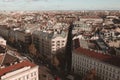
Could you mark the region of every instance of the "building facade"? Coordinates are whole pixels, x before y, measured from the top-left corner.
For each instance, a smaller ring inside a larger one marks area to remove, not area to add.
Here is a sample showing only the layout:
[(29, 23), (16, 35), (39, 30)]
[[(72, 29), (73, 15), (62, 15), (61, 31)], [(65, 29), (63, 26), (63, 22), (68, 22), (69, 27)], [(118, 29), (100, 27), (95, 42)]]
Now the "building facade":
[(120, 80), (120, 68), (119, 61), (120, 59), (116, 58), (113, 59), (113, 58), (108, 55), (106, 55), (92, 51), (86, 49), (80, 48), (78, 49), (76, 50), (78, 51), (73, 51), (72, 54), (72, 71), (75, 73), (82, 75), (82, 77), (84, 77), (88, 71), (93, 70), (91, 69), (95, 69), (96, 73), (97, 80)]
[[(35, 65), (30, 63), (31, 62), (24, 61), (23, 62), (16, 64), (12, 66), (7, 67), (0, 70), (1, 71), (0, 74), (2, 72), (5, 74), (1, 75), (1, 80), (39, 80), (38, 73), (38, 69), (39, 67)], [(8, 70), (11, 70), (9, 69), (14, 70), (9, 72)], [(4, 73), (5, 70), (6, 73)]]
[(0, 55), (0, 80), (39, 80), (39, 66), (31, 62), (27, 59), (24, 59), (24, 58), (17, 55), (17, 53), (9, 51), (5, 52), (7, 53), (1, 54)]
[(103, 19), (99, 17), (90, 17), (84, 16), (86, 17), (81, 17), (80, 20), (82, 22), (86, 22), (93, 23), (97, 24), (95, 23), (102, 23), (103, 21)]
[(83, 22), (77, 21), (74, 22), (74, 27), (72, 32), (73, 34), (77, 34), (81, 32), (82, 31), (90, 32), (92, 30), (92, 26), (93, 25), (89, 24)]
[(56, 31), (54, 32), (50, 31), (52, 32), (46, 31), (37, 31), (33, 32), (33, 35), (34, 43), (36, 47), (39, 51), (41, 53), (44, 55), (45, 55), (51, 58), (53, 54), (54, 56), (56, 53), (57, 52), (62, 50), (60, 49), (63, 49), (66, 45), (67, 36), (67, 32), (61, 31), (62, 32)]

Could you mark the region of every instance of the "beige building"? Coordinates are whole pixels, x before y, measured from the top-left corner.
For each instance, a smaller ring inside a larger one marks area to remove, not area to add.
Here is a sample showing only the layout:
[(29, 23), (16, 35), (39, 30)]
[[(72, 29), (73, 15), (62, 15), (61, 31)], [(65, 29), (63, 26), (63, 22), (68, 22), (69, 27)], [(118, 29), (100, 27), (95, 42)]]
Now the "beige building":
[(80, 18), (81, 23), (82, 22), (91, 23), (97, 24), (95, 23), (102, 23), (103, 21), (103, 19), (99, 17), (92, 17), (88, 16), (84, 16)]
[(0, 80), (39, 80), (39, 75), (38, 77), (39, 74), (38, 73), (39, 69), (38, 71), (39, 67), (37, 65), (29, 61), (24, 59), (24, 60), (17, 59), (19, 58), (15, 56), (15, 55), (7, 53), (4, 54), (0, 54)]
[(99, 52), (95, 52), (95, 51), (82, 48), (78, 48), (72, 52), (72, 71), (75, 73), (82, 75), (83, 78), (87, 73), (89, 71), (93, 69), (95, 69), (97, 78), (97, 80), (120, 80), (120, 63), (119, 65), (120, 58), (118, 57), (108, 55), (102, 54)]

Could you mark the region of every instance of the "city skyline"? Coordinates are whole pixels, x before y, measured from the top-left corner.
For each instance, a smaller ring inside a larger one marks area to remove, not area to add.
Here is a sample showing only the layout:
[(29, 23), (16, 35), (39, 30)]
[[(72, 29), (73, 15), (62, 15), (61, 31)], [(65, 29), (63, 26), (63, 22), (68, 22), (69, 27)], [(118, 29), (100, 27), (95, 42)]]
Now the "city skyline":
[(97, 0), (73, 0), (75, 1), (71, 0), (0, 0), (0, 10), (120, 10), (120, 4), (119, 6), (120, 1), (118, 0), (99, 0), (101, 1)]

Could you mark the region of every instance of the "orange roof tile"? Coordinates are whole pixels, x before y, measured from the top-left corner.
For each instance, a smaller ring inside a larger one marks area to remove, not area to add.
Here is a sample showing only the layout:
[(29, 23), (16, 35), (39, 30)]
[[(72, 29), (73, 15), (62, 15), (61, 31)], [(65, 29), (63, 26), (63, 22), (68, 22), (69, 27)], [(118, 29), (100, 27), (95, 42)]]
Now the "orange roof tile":
[(29, 66), (33, 67), (37, 65), (35, 64), (34, 64), (29, 61), (25, 60), (25, 61), (19, 63), (5, 68), (0, 69), (0, 76), (1, 76), (9, 72), (19, 69), (24, 67)]

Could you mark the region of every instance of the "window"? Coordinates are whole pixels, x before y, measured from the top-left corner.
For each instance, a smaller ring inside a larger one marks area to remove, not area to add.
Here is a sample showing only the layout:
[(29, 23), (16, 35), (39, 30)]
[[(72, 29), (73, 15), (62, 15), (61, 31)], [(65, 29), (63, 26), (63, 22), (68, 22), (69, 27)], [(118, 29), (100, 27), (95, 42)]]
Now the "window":
[(55, 48), (52, 48), (52, 50), (55, 50)]
[(120, 76), (117, 76), (117, 79), (119, 80), (120, 78)]
[(57, 44), (57, 46), (60, 46), (60, 44)]
[(34, 72), (34, 77), (36, 74), (36, 72)]
[(106, 75), (108, 75), (108, 72), (106, 70)]
[(26, 78), (29, 79), (29, 75), (27, 75)]
[(57, 43), (60, 43), (60, 41), (57, 41)]
[(66, 41), (62, 41), (62, 44), (66, 43), (64, 42)]
[(33, 73), (31, 73), (31, 77), (33, 77)]
[(112, 76), (110, 72), (109, 75), (110, 76)]
[(52, 43), (55, 43), (55, 41), (52, 41)]

